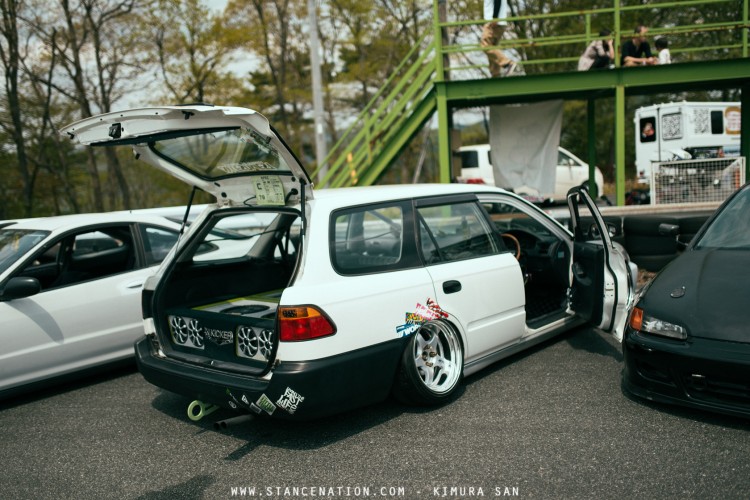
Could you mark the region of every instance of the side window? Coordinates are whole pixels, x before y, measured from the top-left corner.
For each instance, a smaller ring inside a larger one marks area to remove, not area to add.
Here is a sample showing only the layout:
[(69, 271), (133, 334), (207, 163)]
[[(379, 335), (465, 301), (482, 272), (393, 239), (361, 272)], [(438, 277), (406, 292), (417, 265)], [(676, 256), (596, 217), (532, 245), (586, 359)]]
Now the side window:
[(724, 113), (720, 110), (714, 110), (710, 112), (711, 130), (711, 134), (724, 134)]
[[(496, 229), (501, 236), (509, 234), (517, 239), (525, 241), (527, 236), (533, 236), (535, 240), (543, 240), (553, 237), (553, 233), (543, 224), (537, 219), (528, 213), (517, 207), (511, 204), (498, 201), (481, 203), (489, 215)], [(505, 240), (504, 241), (509, 250), (514, 250), (514, 245)]]
[(25, 269), (20, 272), (20, 276), (30, 276), (39, 279), (43, 290), (60, 287), (109, 276), (133, 269), (136, 263), (134, 246), (129, 226), (114, 226), (65, 236), (45, 251), (41, 252)]
[(475, 151), (460, 151), (461, 160), (461, 164), (462, 168), (479, 168), (478, 157), (478, 153)]
[(574, 166), (574, 163), (572, 159), (561, 151), (558, 151), (558, 166)]
[(410, 260), (404, 251), (404, 205), (392, 205), (359, 207), (336, 212), (332, 215), (331, 238), (331, 258), (335, 269), (343, 274), (360, 274), (393, 270), (402, 268), (410, 264)]
[(655, 117), (648, 117), (640, 119), (640, 142), (644, 143), (656, 141), (656, 132)]
[(150, 266), (158, 264), (164, 259), (176, 242), (178, 237), (178, 232), (152, 226), (140, 226), (141, 235), (144, 243), (145, 265)]
[(497, 241), (479, 205), (473, 202), (458, 203), (418, 208), (420, 224), (420, 246), (423, 258), (427, 264), (454, 261), (491, 255), (499, 253)]

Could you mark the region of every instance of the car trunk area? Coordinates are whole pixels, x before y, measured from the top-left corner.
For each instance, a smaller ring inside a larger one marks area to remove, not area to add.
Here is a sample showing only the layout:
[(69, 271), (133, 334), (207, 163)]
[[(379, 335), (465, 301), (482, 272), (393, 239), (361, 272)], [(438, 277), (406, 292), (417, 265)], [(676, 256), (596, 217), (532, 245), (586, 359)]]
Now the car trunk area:
[(276, 315), (282, 292), (292, 281), (297, 263), (299, 240), (299, 217), (295, 213), (264, 212), (260, 213), (236, 212), (222, 215), (220, 210), (185, 246), (173, 265), (168, 269), (155, 290), (153, 311), (160, 342), (167, 356), (185, 361), (243, 373), (262, 374), (274, 360), (278, 340)]

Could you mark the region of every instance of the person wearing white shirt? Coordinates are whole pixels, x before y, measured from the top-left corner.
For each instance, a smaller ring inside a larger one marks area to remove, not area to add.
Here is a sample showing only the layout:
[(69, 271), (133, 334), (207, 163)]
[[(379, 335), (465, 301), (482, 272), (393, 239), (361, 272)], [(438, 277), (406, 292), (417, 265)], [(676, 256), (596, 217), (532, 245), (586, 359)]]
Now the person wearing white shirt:
[(670, 52), (668, 48), (668, 39), (662, 37), (655, 40), (655, 47), (658, 52), (658, 65), (667, 64), (671, 64), (671, 56)]

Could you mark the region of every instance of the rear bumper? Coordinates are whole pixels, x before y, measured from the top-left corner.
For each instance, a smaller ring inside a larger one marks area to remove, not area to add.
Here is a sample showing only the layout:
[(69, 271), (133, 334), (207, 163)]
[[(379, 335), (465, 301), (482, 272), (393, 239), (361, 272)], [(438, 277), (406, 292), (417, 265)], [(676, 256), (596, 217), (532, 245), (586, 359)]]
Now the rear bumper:
[(704, 339), (693, 339), (689, 342), (678, 342), (641, 334), (628, 328), (623, 344), (624, 366), (622, 381), (623, 388), (634, 395), (650, 400), (696, 408), (750, 419), (750, 345)]
[(384, 400), (390, 392), (405, 343), (405, 339), (398, 339), (344, 354), (318, 360), (297, 362), (278, 362), (270, 373), (270, 377), (262, 378), (244, 375), (158, 356), (151, 338), (145, 337), (135, 343), (136, 360), (139, 370), (147, 381), (164, 389), (192, 398), (242, 412), (283, 419), (304, 420), (319, 418)]

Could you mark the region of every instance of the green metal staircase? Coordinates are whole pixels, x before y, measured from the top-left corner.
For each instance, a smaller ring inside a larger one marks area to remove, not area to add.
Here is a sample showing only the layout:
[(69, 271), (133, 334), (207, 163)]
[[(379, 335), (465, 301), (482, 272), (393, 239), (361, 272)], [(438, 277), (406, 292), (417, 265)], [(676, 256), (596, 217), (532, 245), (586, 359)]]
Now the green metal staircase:
[[(523, 15), (506, 18), (511, 23), (541, 23), (567, 17), (581, 21), (582, 31), (577, 35), (538, 37), (534, 39), (504, 39), (495, 47), (481, 47), (476, 43), (448, 45), (446, 35), (450, 30), (484, 24), (483, 20), (445, 22), (444, 1), (433, 0), (434, 30), (425, 34), (413, 47), (312, 174), (318, 186), (331, 188), (374, 184), (431, 117), (437, 115), (440, 182), (451, 180), (452, 147), (450, 130), (452, 109), (557, 99), (588, 100), (588, 162), (593, 170), (596, 160), (594, 148), (595, 124), (595, 102), (600, 99), (614, 100), (615, 178), (617, 205), (625, 204), (625, 100), (627, 96), (698, 89), (741, 88), (742, 121), (750, 123), (750, 64), (748, 36), (750, 29), (750, 0), (706, 0), (658, 1), (628, 6), (614, 0), (610, 8)], [(657, 9), (667, 12), (691, 8), (699, 10), (722, 4), (740, 7), (721, 19), (708, 23), (700, 19), (680, 26), (672, 25), (651, 30), (653, 35), (674, 37), (680, 44), (671, 52), (680, 56), (681, 64), (623, 69), (616, 57), (615, 69), (589, 72), (574, 71), (577, 55), (596, 37), (594, 25), (613, 25), (616, 53), (621, 42), (633, 36), (631, 31), (621, 29)], [(527, 75), (519, 78), (486, 78), (483, 52), (495, 48), (514, 51)], [(750, 157), (750, 127), (744, 127), (740, 155)], [(691, 41), (698, 34), (713, 34), (717, 39), (710, 44)], [(555, 47), (555, 57), (535, 53), (536, 48)], [(449, 62), (458, 54), (464, 54), (461, 60), (471, 62), (468, 66)], [(464, 56), (468, 54), (482, 55), (478, 58)]]
[(390, 77), (329, 152), (323, 163), (312, 172), (312, 177), (319, 180), (318, 185), (329, 187), (342, 187), (374, 184), (378, 178), (429, 119), (437, 108), (436, 92), (433, 83), (435, 75), (435, 48), (433, 43), (426, 43), (426, 34), (404, 58)]

